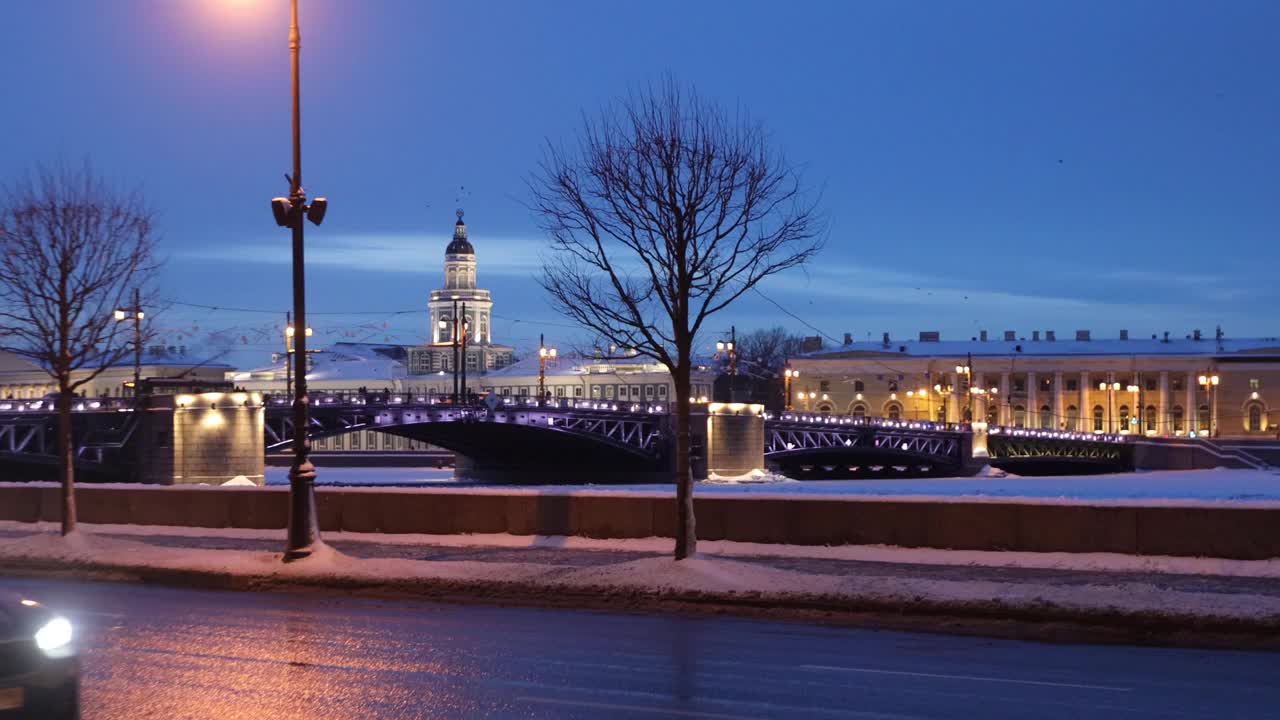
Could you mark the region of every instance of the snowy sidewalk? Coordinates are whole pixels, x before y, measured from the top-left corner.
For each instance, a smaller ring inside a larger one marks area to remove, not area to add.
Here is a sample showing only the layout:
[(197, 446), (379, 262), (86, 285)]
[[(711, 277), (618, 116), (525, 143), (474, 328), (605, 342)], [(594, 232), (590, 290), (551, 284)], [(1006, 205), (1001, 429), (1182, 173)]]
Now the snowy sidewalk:
[(85, 534), (70, 540), (57, 537), (55, 525), (2, 522), (0, 526), (0, 569), (122, 575), (142, 580), (243, 589), (304, 586), (503, 602), (630, 608), (678, 607), (754, 614), (818, 616), (835, 620), (854, 615), (1066, 623), (1109, 628), (1129, 639), (1158, 639), (1193, 633), (1227, 634), (1265, 645), (1280, 645), (1280, 562), (1086, 555), (946, 551), (879, 547), (805, 547), (702, 541), (698, 558), (678, 563), (670, 559), (670, 539), (615, 540), (499, 535), (475, 536), (415, 536), (333, 533), (325, 536), (335, 552), (290, 565), (279, 563), (283, 532), (125, 526), (85, 526)]

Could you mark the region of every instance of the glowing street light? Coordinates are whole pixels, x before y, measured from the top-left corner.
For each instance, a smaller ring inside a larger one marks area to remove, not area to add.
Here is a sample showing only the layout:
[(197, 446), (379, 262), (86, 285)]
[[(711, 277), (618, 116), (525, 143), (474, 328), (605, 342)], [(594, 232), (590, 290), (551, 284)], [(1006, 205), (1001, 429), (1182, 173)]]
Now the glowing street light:
[(545, 386), (545, 370), (547, 359), (555, 359), (557, 356), (557, 349), (553, 347), (546, 347), (544, 343), (544, 336), (540, 333), (538, 353), (539, 357), (538, 396), (540, 402), (546, 397)]
[(1216, 374), (1203, 374), (1198, 376), (1198, 383), (1201, 387), (1205, 388), (1206, 396), (1209, 406), (1209, 437), (1216, 437), (1216, 423), (1215, 400), (1214, 396), (1216, 388), (1220, 383), (1220, 377)]
[(133, 294), (133, 306), (127, 309), (119, 308), (114, 310), (113, 317), (116, 322), (122, 322), (132, 318), (133, 324), (134, 361), (133, 386), (133, 395), (136, 400), (140, 387), (140, 374), (142, 343), (142, 328), (141, 324), (145, 317), (140, 300), (140, 290), (135, 288)]
[(784, 379), (785, 408), (786, 412), (792, 410), (792, 398), (791, 389), (792, 381), (800, 375), (800, 370), (787, 367), (783, 371)]

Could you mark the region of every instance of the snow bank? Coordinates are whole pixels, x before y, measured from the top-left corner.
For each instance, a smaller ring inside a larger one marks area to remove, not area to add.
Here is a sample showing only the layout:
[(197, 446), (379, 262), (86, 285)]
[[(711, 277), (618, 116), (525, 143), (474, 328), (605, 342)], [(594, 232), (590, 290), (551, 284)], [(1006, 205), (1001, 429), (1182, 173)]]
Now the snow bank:
[(735, 476), (722, 476), (713, 472), (709, 474), (706, 482), (711, 484), (762, 483), (776, 483), (797, 482), (781, 474), (757, 468), (744, 474)]

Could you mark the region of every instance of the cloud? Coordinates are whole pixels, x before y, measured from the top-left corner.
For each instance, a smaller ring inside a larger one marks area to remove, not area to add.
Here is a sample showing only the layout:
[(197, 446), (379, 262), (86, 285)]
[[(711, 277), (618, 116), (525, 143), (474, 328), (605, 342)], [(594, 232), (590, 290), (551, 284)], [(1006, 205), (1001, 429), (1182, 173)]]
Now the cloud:
[[(396, 273), (438, 273), (442, 265), (443, 251), (451, 237), (442, 235), (382, 233), (372, 234), (315, 235), (307, 240), (306, 259), (308, 265), (326, 266), (365, 271)], [(475, 243), (481, 276), (487, 275), (527, 277), (537, 272), (540, 266), (538, 253), (543, 241), (514, 237), (487, 237)], [(256, 262), (288, 265), (292, 260), (290, 245), (277, 236), (268, 241), (233, 242), (181, 249), (174, 253), (174, 259), (233, 261), (240, 262), (250, 259)]]

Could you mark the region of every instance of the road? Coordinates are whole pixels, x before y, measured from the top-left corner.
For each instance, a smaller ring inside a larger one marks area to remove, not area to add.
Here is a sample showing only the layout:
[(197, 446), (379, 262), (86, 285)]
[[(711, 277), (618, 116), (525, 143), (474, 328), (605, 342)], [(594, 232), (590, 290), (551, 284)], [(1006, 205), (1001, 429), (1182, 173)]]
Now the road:
[(799, 623), (459, 605), (349, 597), (323, 593), (234, 593), (42, 579), (2, 579), (0, 583), (61, 608), (82, 629), (86, 720), (158, 719), (285, 720), (448, 718), (1109, 718), (1280, 717), (1280, 654), (1113, 646), (1051, 645), (977, 638), (826, 627)]

